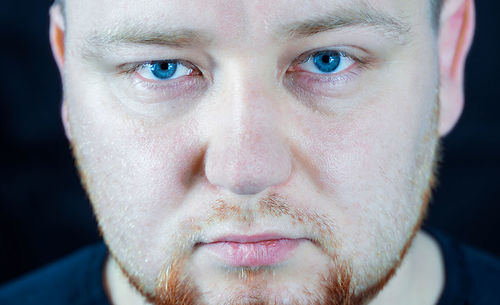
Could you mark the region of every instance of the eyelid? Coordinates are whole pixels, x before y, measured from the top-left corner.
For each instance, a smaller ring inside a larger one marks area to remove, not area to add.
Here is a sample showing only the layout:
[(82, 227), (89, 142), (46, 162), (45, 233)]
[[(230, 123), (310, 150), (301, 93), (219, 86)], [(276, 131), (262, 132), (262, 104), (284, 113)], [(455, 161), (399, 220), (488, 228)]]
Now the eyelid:
[(342, 46), (338, 47), (332, 47), (320, 48), (312, 50), (305, 52), (300, 55), (292, 62), (286, 72), (295, 72), (298, 70), (297, 67), (299, 65), (305, 63), (316, 55), (322, 52), (327, 52), (329, 51), (337, 53), (342, 56), (351, 60), (355, 63), (361, 65), (359, 66), (365, 67), (370, 64), (371, 60), (369, 56), (365, 55), (361, 55), (354, 54), (360, 52), (365, 53), (365, 50), (360, 49), (359, 52), (353, 51), (347, 51), (346, 48), (353, 48), (358, 49), (358, 48), (347, 46)]
[(342, 51), (334, 49), (323, 49), (319, 50), (313, 51), (303, 54), (297, 58), (299, 64), (300, 63), (304, 63), (306, 62), (315, 56), (323, 52), (331, 52), (336, 53), (341, 56), (344, 57), (350, 58), (352, 57), (348, 54)]
[[(195, 65), (187, 61), (179, 59), (161, 59), (159, 60), (155, 60), (140, 62), (125, 64), (120, 66), (120, 70), (121, 70), (120, 74), (124, 74), (130, 76), (132, 76), (140, 70), (146, 68), (150, 65), (158, 63), (167, 62), (175, 62), (176, 64), (184, 66), (187, 69), (189, 69), (189, 75), (193, 75), (193, 74), (197, 75), (201, 74), (200, 69)], [(167, 82), (170, 80), (174, 80), (178, 78), (170, 78), (172, 79), (160, 80), (149, 79), (145, 79), (142, 81), (159, 82)]]

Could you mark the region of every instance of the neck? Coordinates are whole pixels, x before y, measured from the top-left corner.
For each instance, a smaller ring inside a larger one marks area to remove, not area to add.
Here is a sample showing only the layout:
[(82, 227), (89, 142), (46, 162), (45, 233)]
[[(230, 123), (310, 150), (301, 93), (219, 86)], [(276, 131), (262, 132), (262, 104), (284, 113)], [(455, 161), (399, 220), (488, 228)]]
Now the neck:
[(409, 305), (432, 305), (437, 303), (444, 287), (444, 264), (440, 248), (435, 240), (426, 233), (421, 231), (417, 234), (409, 251), (395, 275), (386, 286), (369, 304), (370, 305), (404, 304)]
[(107, 294), (111, 304), (116, 305), (116, 304), (125, 305), (148, 305), (148, 303), (144, 297), (136, 290), (128, 280), (121, 270), (119, 266), (111, 256), (109, 255), (105, 264), (104, 271), (104, 277)]

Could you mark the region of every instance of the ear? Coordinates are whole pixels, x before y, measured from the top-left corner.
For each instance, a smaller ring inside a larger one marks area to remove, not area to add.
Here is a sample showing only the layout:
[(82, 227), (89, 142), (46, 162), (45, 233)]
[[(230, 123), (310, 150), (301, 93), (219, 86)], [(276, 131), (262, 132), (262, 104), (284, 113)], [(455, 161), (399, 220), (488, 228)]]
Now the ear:
[[(65, 20), (63, 14), (61, 5), (55, 4), (50, 8), (50, 30), (49, 28), (50, 43), (55, 61), (57, 65), (62, 79), (64, 79), (65, 55)], [(68, 117), (67, 104), (65, 100), (63, 100), (61, 111), (61, 115), (63, 124), (67, 138), (71, 141), (71, 132)]]
[(49, 31), (50, 37), (50, 43), (52, 50), (53, 55), (57, 65), (62, 76), (64, 67), (65, 43), (64, 39), (65, 37), (65, 23), (61, 5), (55, 4), (50, 8), (50, 27)]
[(454, 127), (462, 112), (464, 104), (464, 87), (463, 89), (465, 61), (473, 39), (475, 24), (475, 9), (473, 0), (444, 0), (444, 3), (440, 21), (440, 28), (438, 36), (438, 40), (440, 67), (440, 113), (438, 131), (441, 136), (445, 135)]

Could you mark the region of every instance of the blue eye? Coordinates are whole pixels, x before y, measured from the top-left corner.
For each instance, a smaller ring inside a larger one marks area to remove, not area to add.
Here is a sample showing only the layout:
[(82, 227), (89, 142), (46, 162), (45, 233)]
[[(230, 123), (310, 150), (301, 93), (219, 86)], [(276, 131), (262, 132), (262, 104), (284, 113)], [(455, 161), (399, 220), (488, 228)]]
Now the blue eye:
[(151, 72), (155, 77), (159, 79), (164, 80), (171, 78), (175, 73), (177, 69), (177, 62), (165, 61), (164, 62), (160, 62), (154, 63), (149, 64), (149, 68)]
[(336, 52), (332, 51), (323, 51), (319, 53), (318, 53), (313, 56), (313, 61), (315, 66), (322, 72), (326, 73), (330, 73), (334, 71), (339, 67), (341, 59), (341, 55)]
[(158, 81), (166, 81), (182, 77), (191, 74), (193, 70), (177, 60), (165, 60), (163, 61), (158, 61), (142, 64), (137, 67), (135, 71), (141, 76), (147, 80)]
[(352, 58), (340, 52), (332, 50), (327, 50), (323, 51), (317, 52), (309, 56), (307, 60), (299, 65), (301, 69), (312, 73), (321, 74), (336, 74), (352, 66), (355, 62)]

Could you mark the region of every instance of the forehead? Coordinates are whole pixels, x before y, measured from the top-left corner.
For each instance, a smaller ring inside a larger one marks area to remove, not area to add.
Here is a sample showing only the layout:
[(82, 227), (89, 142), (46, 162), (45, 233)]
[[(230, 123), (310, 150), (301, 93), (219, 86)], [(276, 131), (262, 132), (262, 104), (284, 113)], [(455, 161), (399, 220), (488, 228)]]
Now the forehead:
[(215, 40), (242, 44), (246, 42), (250, 44), (276, 36), (277, 30), (298, 22), (303, 22), (326, 16), (340, 17), (344, 15), (355, 16), (369, 20), (375, 15), (385, 18), (390, 23), (392, 19), (415, 29), (418, 25), (430, 27), (428, 1), (398, 0), (259, 0), (252, 1), (244, 0), (136, 0), (132, 1), (110, 0), (96, 0), (76, 1), (70, 0), (67, 6), (68, 29), (79, 34), (102, 33), (112, 33), (124, 28), (139, 29), (153, 29), (157, 32), (170, 32), (177, 29), (188, 29), (194, 32), (206, 33)]

